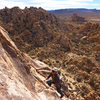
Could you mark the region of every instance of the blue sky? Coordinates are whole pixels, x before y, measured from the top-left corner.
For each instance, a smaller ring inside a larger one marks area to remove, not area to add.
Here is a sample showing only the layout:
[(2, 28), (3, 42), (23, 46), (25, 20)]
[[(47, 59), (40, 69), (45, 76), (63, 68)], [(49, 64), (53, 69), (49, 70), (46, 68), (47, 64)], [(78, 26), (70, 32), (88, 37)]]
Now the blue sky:
[(37, 7), (41, 7), (47, 10), (61, 9), (68, 8), (81, 8), (96, 9), (100, 9), (100, 0), (0, 0), (0, 9), (4, 8), (5, 7), (11, 8), (15, 6), (18, 6), (23, 9), (24, 7), (28, 7), (32, 6)]

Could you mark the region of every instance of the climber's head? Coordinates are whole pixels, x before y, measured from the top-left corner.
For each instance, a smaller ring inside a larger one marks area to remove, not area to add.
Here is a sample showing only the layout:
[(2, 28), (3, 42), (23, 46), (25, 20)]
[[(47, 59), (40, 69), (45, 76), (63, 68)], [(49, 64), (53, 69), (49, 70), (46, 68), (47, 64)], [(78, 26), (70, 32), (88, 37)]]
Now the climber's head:
[(52, 73), (55, 74), (57, 71), (58, 70), (57, 67), (55, 67), (52, 69)]

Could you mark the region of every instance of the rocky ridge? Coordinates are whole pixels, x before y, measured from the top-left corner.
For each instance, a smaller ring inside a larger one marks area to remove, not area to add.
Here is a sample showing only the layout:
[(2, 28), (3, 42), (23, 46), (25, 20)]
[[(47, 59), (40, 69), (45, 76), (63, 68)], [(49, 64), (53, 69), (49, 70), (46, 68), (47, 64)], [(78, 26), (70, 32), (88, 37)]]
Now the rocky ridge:
[[(40, 8), (38, 8), (32, 7), (23, 9), (23, 10), (17, 7), (15, 7), (10, 9), (8, 8), (7, 8), (0, 10), (0, 21), (2, 22), (1, 24), (9, 33), (14, 42), (16, 43), (17, 47), (26, 52), (28, 52), (34, 48), (37, 47), (43, 47), (44, 45), (48, 45), (50, 43), (55, 44), (59, 44), (59, 46), (70, 49), (69, 44), (70, 46), (68, 35), (68, 31), (70, 31), (72, 30), (71, 25), (64, 24), (64, 22), (62, 25), (62, 21), (57, 18), (53, 14), (49, 13), (47, 13), (44, 9)], [(63, 38), (63, 34), (65, 35)], [(2, 24), (3, 22), (3, 26)], [(66, 42), (63, 42), (64, 41)]]

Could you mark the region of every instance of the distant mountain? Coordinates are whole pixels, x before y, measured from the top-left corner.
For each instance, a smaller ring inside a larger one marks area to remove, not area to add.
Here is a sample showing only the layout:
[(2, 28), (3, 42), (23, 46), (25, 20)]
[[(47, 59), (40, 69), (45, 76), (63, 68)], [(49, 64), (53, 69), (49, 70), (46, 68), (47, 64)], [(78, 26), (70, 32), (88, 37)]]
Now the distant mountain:
[(89, 12), (99, 12), (100, 14), (100, 10), (94, 9), (88, 9), (82, 8), (79, 8), (75, 9), (64, 9), (52, 10), (48, 10), (48, 12), (57, 13), (55, 14), (59, 13), (57, 14), (62, 13), (74, 13), (72, 12), (76, 13)]
[(58, 17), (62, 19), (67, 19), (75, 13), (79, 15), (80, 16), (85, 17), (89, 20), (96, 21), (100, 21), (100, 20), (97, 19), (100, 19), (100, 10), (94, 9), (88, 9), (82, 8), (78, 8), (76, 9), (63, 9), (53, 10), (47, 11), (53, 13), (54, 14)]

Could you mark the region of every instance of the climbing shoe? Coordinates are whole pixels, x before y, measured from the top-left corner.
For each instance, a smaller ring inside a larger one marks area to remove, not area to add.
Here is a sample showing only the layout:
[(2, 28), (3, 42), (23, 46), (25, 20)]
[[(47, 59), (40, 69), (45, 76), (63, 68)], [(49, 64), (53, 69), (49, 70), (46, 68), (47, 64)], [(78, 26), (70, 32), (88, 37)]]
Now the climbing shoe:
[(59, 97), (61, 98), (65, 95), (63, 94)]

